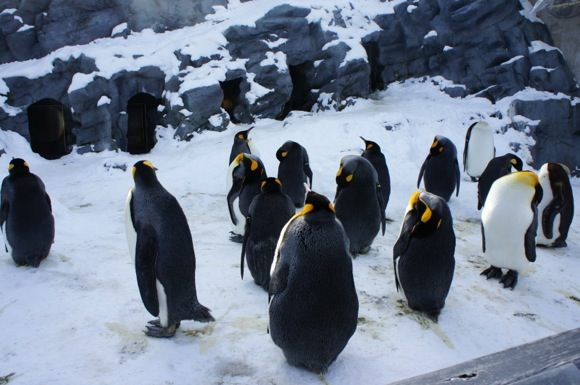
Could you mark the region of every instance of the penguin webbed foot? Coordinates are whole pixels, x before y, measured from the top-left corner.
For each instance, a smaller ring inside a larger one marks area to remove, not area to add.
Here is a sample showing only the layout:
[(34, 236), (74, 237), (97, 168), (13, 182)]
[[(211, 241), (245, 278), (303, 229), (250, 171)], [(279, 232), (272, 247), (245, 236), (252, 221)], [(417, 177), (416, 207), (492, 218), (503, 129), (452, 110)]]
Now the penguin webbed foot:
[(508, 271), (505, 275), (504, 274), (500, 280), (500, 284), (503, 284), (503, 287), (507, 289), (508, 288), (512, 290), (514, 289), (517, 283), (518, 279), (518, 272), (513, 270), (508, 270)]
[(502, 271), (499, 267), (491, 266), (483, 271), (482, 271), (480, 275), (482, 275), (486, 276), (486, 279), (501, 279), (502, 277)]
[(243, 235), (237, 234), (232, 231), (230, 231), (230, 233), (229, 237), (230, 241), (237, 243), (243, 243)]
[(147, 336), (157, 338), (170, 338), (174, 336), (178, 327), (180, 326), (180, 322), (175, 323), (166, 327), (161, 326), (159, 320), (154, 320), (149, 322), (149, 325), (146, 325), (147, 330), (144, 331)]
[(471, 176), (470, 175), (471, 182), (478, 182), (479, 180), (479, 178)]
[(559, 237), (552, 243), (551, 247), (556, 248), (568, 247), (567, 246), (567, 244), (565, 240), (560, 237)]

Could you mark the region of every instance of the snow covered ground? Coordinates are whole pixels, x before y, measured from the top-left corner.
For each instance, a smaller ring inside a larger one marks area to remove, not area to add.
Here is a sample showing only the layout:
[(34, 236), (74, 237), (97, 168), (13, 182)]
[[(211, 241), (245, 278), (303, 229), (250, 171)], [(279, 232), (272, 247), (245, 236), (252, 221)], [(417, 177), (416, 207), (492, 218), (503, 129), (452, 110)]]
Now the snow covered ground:
[[(251, 135), (271, 176), (277, 172), (276, 149), (286, 140), (296, 140), (308, 150), (314, 175), (313, 189), (332, 198), (335, 190), (334, 178), (341, 156), (362, 152), (361, 135), (379, 143), (386, 155), (391, 174), (392, 192), (386, 215), (390, 218), (385, 236), (377, 236), (370, 253), (352, 262), (360, 305), (358, 330), (324, 378), (288, 365), (266, 331), (267, 317), (267, 295), (247, 277), (240, 280), (239, 265), (241, 246), (227, 240), (230, 227), (225, 195), (227, 162), (234, 132), (247, 127), (233, 125), (225, 132), (203, 132), (188, 142), (174, 141), (171, 129), (158, 128), (159, 141), (150, 154), (138, 157), (121, 152), (71, 154), (54, 161), (45, 160), (30, 151), (28, 143), (15, 133), (0, 131), (0, 145), (7, 153), (0, 157), (0, 169), (5, 176), (10, 157), (23, 157), (43, 180), (52, 199), (56, 225), (56, 238), (51, 253), (38, 269), (15, 266), (8, 253), (0, 253), (0, 378), (12, 374), (10, 384), (306, 384), (386, 384), (580, 326), (580, 216), (577, 209), (566, 249), (539, 249), (533, 274), (521, 278), (515, 291), (504, 290), (496, 281), (487, 281), (479, 274), (486, 264), (482, 257), (479, 221), (480, 214), (476, 209), (476, 185), (463, 176), (459, 197), (450, 200), (457, 240), (455, 277), (446, 304), (437, 325), (406, 309), (395, 289), (391, 252), (409, 196), (414, 190), (419, 170), (435, 134), (448, 136), (462, 153), (465, 132), (472, 118), (485, 118), (498, 132), (495, 138), (498, 156), (510, 151), (510, 142), (525, 144), (518, 155), (529, 160), (525, 145), (531, 140), (515, 130), (499, 134), (499, 127), (509, 122), (505, 110), (502, 118), (490, 117), (499, 108), (483, 98), (451, 99), (429, 80), (394, 84), (371, 100), (362, 100), (340, 112), (294, 113), (285, 121), (259, 120)], [(125, 195), (132, 184), (130, 169), (133, 163), (146, 157), (156, 165), (160, 181), (181, 203), (192, 231), (197, 260), (197, 288), (200, 302), (210, 308), (217, 321), (208, 325), (186, 320), (173, 339), (150, 339), (143, 334), (144, 325), (151, 319), (141, 302), (124, 232)], [(572, 179), (574, 194), (580, 196), (580, 180)]]

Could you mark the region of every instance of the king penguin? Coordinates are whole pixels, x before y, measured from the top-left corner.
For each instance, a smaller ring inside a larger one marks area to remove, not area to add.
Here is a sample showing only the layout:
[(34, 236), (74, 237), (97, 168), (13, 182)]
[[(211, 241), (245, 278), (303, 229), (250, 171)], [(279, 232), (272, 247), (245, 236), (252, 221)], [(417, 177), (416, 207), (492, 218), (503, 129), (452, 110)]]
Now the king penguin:
[[(542, 190), (537, 175), (530, 171), (520, 171), (503, 176), (494, 182), (490, 190), (481, 216), (482, 226), (482, 245), (484, 256), (491, 266), (482, 272), (487, 278), (500, 278), (500, 283), (506, 288), (515, 288), (519, 273), (526, 273), (530, 262), (534, 262), (536, 258), (536, 247), (535, 240), (538, 220), (537, 205), (542, 198)], [(509, 269), (502, 277), (502, 268)]]
[(308, 155), (306, 149), (298, 143), (293, 141), (287, 141), (276, 151), (276, 156), (279, 161), (278, 174), (278, 178), (283, 184), (285, 193), (292, 199), (296, 208), (303, 207), (305, 198), (307, 186), (311, 189), (313, 175), (309, 163)]
[(495, 157), (495, 150), (493, 132), (492, 127), (486, 122), (480, 121), (472, 124), (468, 129), (466, 135), (463, 155), (464, 171), (470, 176), (472, 181), (477, 181), (485, 169), (490, 160)]
[(460, 173), (457, 158), (457, 151), (455, 146), (451, 140), (438, 134), (434, 139), (430, 148), (430, 152), (422, 164), (417, 182), (417, 188), (419, 187), (422, 177), (426, 191), (438, 195), (448, 202), (454, 190), (456, 190), (456, 197), (459, 193), (460, 183)]
[(244, 273), (244, 257), (246, 258), (249, 268), (255, 283), (267, 291), (270, 279), (270, 270), (277, 242), (282, 229), (295, 212), (294, 203), (282, 190), (283, 183), (278, 178), (268, 178), (261, 182), (261, 193), (255, 196), (250, 205), (245, 227), (240, 265), (242, 280)]
[(359, 304), (353, 277), (352, 262), (348, 250), (348, 240), (341, 224), (336, 218), (334, 208), (327, 198), (312, 191), (307, 194), (303, 210), (292, 217), (283, 228), (276, 248), (269, 289), (270, 300), (269, 309), (269, 329), (271, 337), (275, 344), (281, 348), (288, 362), (293, 365), (303, 367), (318, 373), (324, 373), (345, 347), (348, 341), (356, 330)]
[(15, 158), (10, 161), (8, 168), (9, 175), (3, 179), (1, 189), (0, 224), (4, 237), (6, 251), (10, 252), (14, 261), (18, 265), (29, 265), (37, 268), (41, 261), (48, 256), (55, 236), (55, 227), (50, 198), (41, 179), (36, 175), (30, 172), (28, 163), (24, 160), (19, 158)]
[(228, 209), (234, 229), (230, 233), (230, 239), (235, 242), (242, 243), (245, 224), (244, 220), (249, 214), (249, 207), (254, 197), (261, 192), (260, 188), (261, 182), (267, 178), (266, 170), (261, 160), (257, 156), (245, 153), (241, 153), (232, 162), (231, 166), (233, 182), (227, 196)]
[(132, 169), (135, 186), (129, 191), (126, 204), (126, 230), (130, 253), (134, 255), (137, 281), (142, 300), (147, 310), (158, 319), (149, 322), (145, 333), (152, 337), (173, 337), (182, 320), (196, 320), (202, 322), (214, 321), (209, 309), (199, 303), (197, 297), (195, 279), (196, 262), (190, 229), (183, 211), (176, 199), (158, 181), (155, 168), (150, 161), (138, 161)]
[(365, 148), (361, 156), (369, 161), (373, 166), (377, 172), (379, 182), (382, 194), (382, 206), (383, 212), (385, 211), (390, 197), (391, 188), (390, 181), (390, 176), (385, 157), (381, 150), (380, 146), (376, 142), (368, 140), (362, 137), (360, 137), (364, 142)]
[(350, 251), (353, 256), (360, 254), (366, 254), (369, 249), (381, 226), (383, 235), (385, 230), (385, 216), (382, 200), (382, 193), (376, 170), (368, 160), (360, 156), (354, 155), (349, 155), (342, 158), (336, 177), (337, 188), (335, 197), (336, 215), (343, 225), (350, 242)]
[(445, 303), (453, 279), (455, 263), (454, 255), (456, 242), (451, 213), (444, 199), (431, 193), (417, 191), (411, 196), (401, 228), (400, 235), (393, 248), (395, 278), (397, 290), (401, 288), (410, 308), (427, 314), (436, 320)]
[(541, 219), (539, 222), (541, 229), (537, 238), (537, 244), (550, 247), (567, 247), (566, 239), (574, 216), (574, 205), (572, 189), (569, 178), (570, 174), (570, 170), (564, 165), (557, 163), (546, 163), (540, 168), (538, 177), (543, 190), (543, 197), (538, 206), (538, 212)]
[(509, 153), (502, 156), (491, 159), (478, 181), (478, 211), (484, 206), (489, 191), (494, 181), (501, 177), (510, 173), (513, 166), (517, 171), (522, 171), (523, 163), (521, 159), (514, 154)]

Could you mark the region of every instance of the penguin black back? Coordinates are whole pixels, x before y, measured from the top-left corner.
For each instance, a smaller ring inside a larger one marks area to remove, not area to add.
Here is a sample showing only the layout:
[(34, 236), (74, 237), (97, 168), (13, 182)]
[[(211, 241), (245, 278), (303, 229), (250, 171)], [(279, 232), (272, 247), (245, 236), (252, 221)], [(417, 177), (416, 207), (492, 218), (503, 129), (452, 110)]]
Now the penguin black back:
[(293, 200), (295, 207), (303, 207), (306, 194), (306, 189), (305, 184), (309, 185), (310, 189), (312, 186), (312, 171), (309, 165), (309, 159), (306, 149), (298, 143), (293, 141), (287, 141), (276, 151), (276, 156), (279, 161), (278, 174), (278, 178), (283, 184), (285, 193)]
[(440, 196), (448, 202), (455, 188), (457, 197), (459, 193), (460, 183), (460, 173), (457, 158), (457, 151), (455, 146), (451, 140), (438, 134), (434, 139), (430, 148), (429, 154), (426, 158), (421, 167), (417, 182), (418, 189), (422, 178), (427, 191)]
[(304, 367), (315, 372), (325, 372), (330, 364), (336, 359), (356, 330), (358, 311), (358, 301), (352, 273), (352, 263), (348, 250), (348, 240), (340, 222), (336, 220), (333, 206), (326, 197), (312, 192), (308, 192), (304, 209), (290, 220), (281, 233), (273, 265), (269, 290), (271, 298), (269, 309), (269, 328), (272, 339), (283, 351), (286, 358), (291, 365)]
[(511, 153), (509, 153), (502, 156), (493, 158), (488, 164), (478, 180), (478, 211), (482, 208), (486, 200), (490, 189), (494, 181), (507, 174), (511, 173), (512, 167), (519, 171), (521, 171), (523, 167), (523, 162), (519, 157)]
[(0, 224), (5, 236), (6, 246), (10, 246), (10, 251), (13, 259), (17, 265), (29, 265), (37, 268), (41, 261), (47, 257), (54, 240), (55, 230), (50, 197), (46, 192), (44, 184), (38, 176), (30, 172), (28, 163), (22, 159), (16, 158), (9, 163), (9, 175), (2, 181), (0, 213)]
[(385, 211), (389, 200), (391, 189), (390, 180), (390, 176), (385, 157), (381, 150), (380, 146), (375, 142), (366, 139), (362, 137), (359, 137), (365, 142), (365, 149), (361, 156), (369, 161), (373, 166), (377, 172), (381, 192), (383, 212)]

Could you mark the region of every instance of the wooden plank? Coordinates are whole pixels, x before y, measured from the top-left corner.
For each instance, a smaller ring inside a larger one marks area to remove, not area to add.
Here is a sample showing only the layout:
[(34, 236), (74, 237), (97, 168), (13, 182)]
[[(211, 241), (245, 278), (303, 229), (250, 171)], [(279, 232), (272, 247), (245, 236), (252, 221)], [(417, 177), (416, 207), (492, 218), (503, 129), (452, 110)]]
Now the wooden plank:
[(559, 385), (580, 384), (580, 328), (573, 330), (476, 359), (451, 367), (390, 384), (393, 385), (423, 385), (427, 384), (452, 385), (456, 384), (477, 385), (508, 384), (534, 385), (555, 383)]

